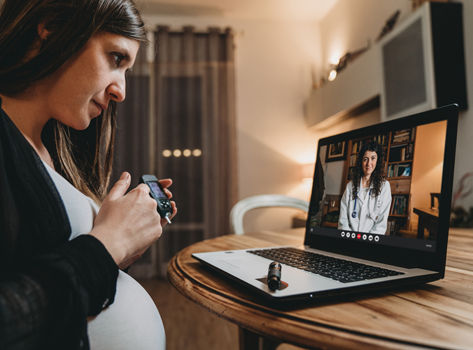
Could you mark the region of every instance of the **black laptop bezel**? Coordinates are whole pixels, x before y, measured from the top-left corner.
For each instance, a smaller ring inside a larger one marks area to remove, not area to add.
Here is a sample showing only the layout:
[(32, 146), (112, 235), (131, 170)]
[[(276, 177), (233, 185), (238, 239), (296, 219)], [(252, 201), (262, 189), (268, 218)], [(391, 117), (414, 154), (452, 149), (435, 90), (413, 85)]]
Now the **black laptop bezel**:
[[(458, 104), (452, 104), (446, 106), (351, 131), (344, 133), (320, 139), (317, 146), (317, 155), (321, 146), (340, 141), (352, 139), (365, 135), (374, 135), (382, 133), (386, 130), (406, 129), (413, 127), (446, 120), (447, 122), (442, 178), (441, 193), (439, 203), (439, 225), (435, 251), (431, 252), (414, 249), (396, 247), (385, 245), (376, 245), (375, 247), (371, 244), (354, 240), (347, 240), (317, 234), (317, 227), (314, 233), (310, 233), (309, 224), (311, 220), (307, 220), (304, 244), (313, 248), (350, 256), (408, 268), (416, 267), (439, 272), (443, 278), (445, 267), (451, 204), (458, 118)], [(309, 219), (315, 210), (315, 205), (311, 200), (309, 208)], [(316, 180), (313, 182), (311, 198), (314, 196)], [(314, 181), (318, 174), (316, 169), (314, 174)]]

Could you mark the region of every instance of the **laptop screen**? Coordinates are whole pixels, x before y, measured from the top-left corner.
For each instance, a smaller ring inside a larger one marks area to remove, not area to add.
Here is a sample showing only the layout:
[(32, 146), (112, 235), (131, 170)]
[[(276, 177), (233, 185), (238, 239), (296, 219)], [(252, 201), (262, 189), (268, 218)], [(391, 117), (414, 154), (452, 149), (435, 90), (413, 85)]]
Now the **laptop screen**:
[(317, 243), (318, 239), (323, 237), (342, 242), (356, 242), (365, 247), (388, 246), (426, 252), (436, 252), (439, 244), (439, 236), (442, 230), (448, 230), (448, 223), (441, 225), (441, 221), (449, 216), (451, 195), (453, 160), (456, 141), (456, 118), (454, 132), (447, 133), (447, 126), (449, 117), (455, 116), (456, 110), (446, 109), (442, 115), (440, 109), (326, 138), (319, 141), (313, 187), (307, 225), (306, 240)]

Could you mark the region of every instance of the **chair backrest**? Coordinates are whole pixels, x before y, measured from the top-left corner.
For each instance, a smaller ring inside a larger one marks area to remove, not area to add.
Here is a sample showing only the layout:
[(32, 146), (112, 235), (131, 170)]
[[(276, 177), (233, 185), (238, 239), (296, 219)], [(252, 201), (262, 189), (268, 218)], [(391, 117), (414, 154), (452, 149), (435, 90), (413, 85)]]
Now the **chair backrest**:
[(253, 209), (267, 207), (284, 207), (300, 209), (305, 212), (308, 212), (309, 203), (303, 200), (283, 195), (268, 194), (270, 195), (258, 195), (245, 198), (236, 203), (231, 210), (230, 215), (230, 219), (233, 230), (235, 234), (244, 234), (243, 222), (243, 218), (246, 213)]

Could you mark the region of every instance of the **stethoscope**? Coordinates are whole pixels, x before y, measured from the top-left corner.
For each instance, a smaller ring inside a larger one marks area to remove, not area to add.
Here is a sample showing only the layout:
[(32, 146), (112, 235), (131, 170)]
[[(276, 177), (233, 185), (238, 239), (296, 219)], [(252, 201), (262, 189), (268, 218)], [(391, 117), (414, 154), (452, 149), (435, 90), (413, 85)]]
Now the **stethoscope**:
[[(357, 216), (356, 205), (357, 207), (357, 199), (358, 195), (356, 195), (355, 198), (354, 208), (352, 214), (352, 218), (356, 218)], [(371, 196), (373, 192), (372, 193), (373, 189), (374, 188), (371, 188), (368, 195)]]

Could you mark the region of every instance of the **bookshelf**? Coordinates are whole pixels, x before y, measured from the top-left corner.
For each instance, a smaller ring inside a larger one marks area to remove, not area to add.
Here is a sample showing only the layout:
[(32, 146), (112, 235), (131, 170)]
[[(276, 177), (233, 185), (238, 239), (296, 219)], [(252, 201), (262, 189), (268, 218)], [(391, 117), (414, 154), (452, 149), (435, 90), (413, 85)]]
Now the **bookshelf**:
[(416, 132), (416, 128), (411, 128), (395, 131), (390, 133), (389, 143), (387, 150), (387, 170), (386, 175), (391, 187), (392, 199), (387, 231), (392, 235), (402, 229), (408, 229), (407, 225), (410, 213), (410, 192), (414, 151)]
[(370, 141), (375, 141), (382, 146), (385, 157), (385, 171), (386, 177), (390, 184), (391, 188), (392, 199), (389, 218), (388, 219), (388, 233), (393, 234), (402, 229), (407, 229), (407, 225), (410, 213), (410, 192), (412, 173), (412, 166), (414, 154), (416, 131), (415, 127), (410, 129), (405, 129), (369, 137), (355, 139), (348, 142), (348, 150), (346, 164), (343, 177), (344, 181), (342, 191), (344, 191), (348, 183), (352, 178), (352, 174), (356, 164), (356, 157), (363, 144)]

